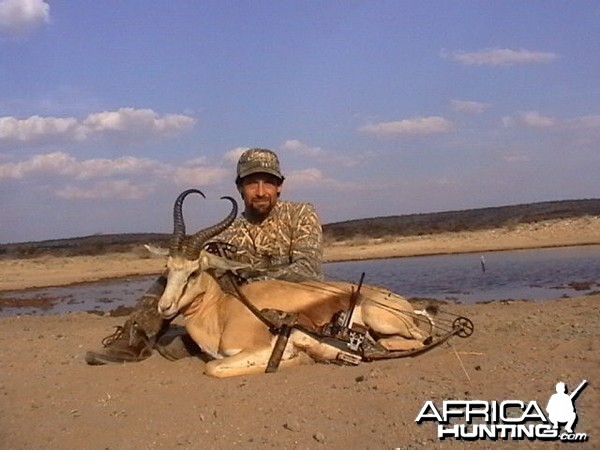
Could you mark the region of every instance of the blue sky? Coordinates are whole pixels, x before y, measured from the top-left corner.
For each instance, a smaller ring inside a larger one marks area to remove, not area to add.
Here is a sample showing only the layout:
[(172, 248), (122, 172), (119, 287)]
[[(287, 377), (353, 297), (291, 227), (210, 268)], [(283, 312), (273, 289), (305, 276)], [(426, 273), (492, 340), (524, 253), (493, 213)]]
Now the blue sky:
[(278, 152), (286, 179), (283, 198), (313, 202), (324, 223), (357, 218), (453, 210), (563, 199), (596, 198), (600, 195), (600, 1), (190, 1), (0, 0), (0, 242), (14, 242), (102, 233), (171, 231), (171, 207), (178, 192), (189, 187), (201, 188), (209, 199), (190, 198), (186, 206), (189, 229), (206, 226), (226, 213), (226, 203), (217, 198), (234, 194), (235, 161), (243, 149), (259, 146)]

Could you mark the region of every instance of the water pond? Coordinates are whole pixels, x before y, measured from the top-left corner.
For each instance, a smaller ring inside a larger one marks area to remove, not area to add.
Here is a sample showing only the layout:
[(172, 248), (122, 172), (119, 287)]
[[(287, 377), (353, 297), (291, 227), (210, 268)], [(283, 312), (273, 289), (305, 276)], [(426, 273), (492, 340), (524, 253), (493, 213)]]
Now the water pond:
[[(582, 295), (600, 291), (600, 245), (546, 249), (400, 258), (324, 264), (324, 270), (328, 279), (345, 280), (357, 282), (365, 271), (365, 283), (384, 286), (407, 297), (430, 298), (471, 303), (496, 300), (513, 299), (544, 300), (568, 296)], [(120, 307), (131, 307), (150, 285), (155, 276), (144, 276), (59, 287), (0, 293), (0, 316), (23, 314), (45, 315), (76, 311), (110, 311)]]

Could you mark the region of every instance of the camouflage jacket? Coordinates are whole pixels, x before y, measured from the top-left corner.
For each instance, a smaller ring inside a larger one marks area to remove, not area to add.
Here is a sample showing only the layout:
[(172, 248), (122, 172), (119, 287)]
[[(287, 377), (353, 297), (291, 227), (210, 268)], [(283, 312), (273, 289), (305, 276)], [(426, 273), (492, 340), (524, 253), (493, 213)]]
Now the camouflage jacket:
[(212, 240), (226, 242), (236, 247), (238, 251), (229, 257), (237, 261), (251, 264), (255, 270), (248, 273), (247, 277), (254, 280), (271, 278), (289, 280), (287, 281), (317, 280), (324, 279), (321, 269), (322, 253), (322, 231), (319, 219), (312, 204), (284, 201), (278, 201), (267, 218), (262, 223), (251, 223), (243, 214), (234, 220), (232, 225)]

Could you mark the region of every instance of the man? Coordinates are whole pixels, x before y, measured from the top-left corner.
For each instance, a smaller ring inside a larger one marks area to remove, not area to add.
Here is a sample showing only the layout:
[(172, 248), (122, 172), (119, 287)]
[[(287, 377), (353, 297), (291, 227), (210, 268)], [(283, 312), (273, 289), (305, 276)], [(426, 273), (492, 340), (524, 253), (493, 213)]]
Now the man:
[[(297, 203), (279, 200), (284, 180), (277, 155), (269, 149), (253, 148), (244, 152), (238, 160), (236, 186), (244, 202), (244, 212), (224, 231), (212, 240), (229, 244), (237, 251), (228, 255), (231, 259), (250, 264), (251, 268), (242, 275), (250, 281), (265, 279), (282, 279), (290, 281), (318, 280), (323, 278), (321, 270), (322, 250), (322, 232), (319, 220), (313, 206), (307, 203)], [(140, 300), (130, 318), (111, 335), (102, 341), (103, 347), (100, 351), (90, 351), (86, 353), (86, 363), (93, 365), (141, 361), (150, 356), (157, 339), (167, 331), (169, 323), (160, 317), (157, 311), (157, 304), (166, 284), (166, 274), (162, 274)]]
[(573, 402), (573, 398), (577, 392), (575, 392), (570, 395), (566, 393), (567, 389), (565, 383), (559, 381), (556, 385), (556, 393), (551, 396), (546, 407), (549, 419), (553, 425), (553, 429), (559, 429), (559, 423), (566, 423), (565, 431), (571, 435), (573, 432), (573, 427), (577, 419), (577, 416)]

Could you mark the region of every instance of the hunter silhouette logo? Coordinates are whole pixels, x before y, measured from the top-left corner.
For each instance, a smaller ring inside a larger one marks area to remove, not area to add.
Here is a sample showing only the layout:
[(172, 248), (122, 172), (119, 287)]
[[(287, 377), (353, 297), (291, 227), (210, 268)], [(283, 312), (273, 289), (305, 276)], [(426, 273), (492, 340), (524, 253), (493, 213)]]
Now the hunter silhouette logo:
[[(556, 383), (556, 393), (550, 396), (545, 411), (534, 401), (525, 402), (520, 400), (488, 401), (480, 400), (445, 400), (439, 407), (431, 400), (425, 402), (415, 420), (418, 425), (427, 421), (437, 422), (437, 435), (440, 440), (451, 438), (462, 440), (536, 440), (558, 440), (566, 442), (585, 442), (590, 437), (585, 433), (575, 433), (574, 428), (578, 418), (574, 403), (588, 383), (584, 380), (568, 395), (567, 387), (563, 381)], [(561, 433), (561, 424), (564, 424), (564, 429)]]
[(587, 380), (583, 380), (575, 390), (570, 395), (566, 393), (567, 391), (565, 383), (559, 381), (556, 385), (556, 393), (551, 396), (548, 402), (546, 409), (549, 419), (553, 424), (553, 429), (559, 429), (559, 423), (566, 423), (565, 430), (568, 434), (573, 434), (573, 428), (577, 420), (577, 416), (574, 404), (575, 399), (587, 384)]

